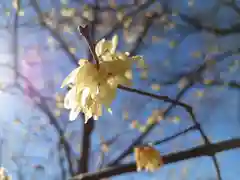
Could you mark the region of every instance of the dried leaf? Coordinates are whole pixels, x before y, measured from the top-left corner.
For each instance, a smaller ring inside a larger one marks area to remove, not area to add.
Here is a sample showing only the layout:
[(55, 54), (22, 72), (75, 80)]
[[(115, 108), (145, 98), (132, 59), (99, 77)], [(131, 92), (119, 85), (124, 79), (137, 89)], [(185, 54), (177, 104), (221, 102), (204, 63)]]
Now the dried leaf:
[(134, 150), (135, 157), (137, 169), (137, 171), (142, 171), (140, 170), (144, 169), (148, 171), (153, 172), (158, 169), (164, 164), (161, 156), (159, 151), (150, 146), (146, 146), (142, 147), (135, 147)]
[(158, 84), (152, 84), (151, 87), (151, 89), (155, 91), (159, 91), (160, 89), (160, 85)]

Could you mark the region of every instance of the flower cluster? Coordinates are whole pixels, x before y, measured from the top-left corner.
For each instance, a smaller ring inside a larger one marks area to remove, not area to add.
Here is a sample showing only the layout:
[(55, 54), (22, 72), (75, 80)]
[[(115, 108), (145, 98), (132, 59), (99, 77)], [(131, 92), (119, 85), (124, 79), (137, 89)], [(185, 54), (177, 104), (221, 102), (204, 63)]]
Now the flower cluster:
[(135, 157), (136, 161), (137, 171), (141, 171), (143, 169), (147, 169), (145, 170), (150, 171), (152, 172), (160, 167), (163, 163), (160, 153), (152, 147), (150, 146), (145, 146), (143, 147), (137, 147), (134, 149)]
[(63, 87), (67, 85), (71, 85), (71, 89), (69, 91), (66, 95), (64, 101), (64, 107), (71, 110), (69, 116), (70, 120), (75, 120), (80, 112), (83, 112), (85, 115), (85, 124), (91, 116), (96, 121), (102, 114), (102, 105), (103, 105), (110, 110), (110, 106), (112, 102), (116, 95), (116, 91), (119, 84), (129, 86), (131, 85), (131, 70), (133, 61), (138, 57), (130, 57), (128, 53), (116, 52), (118, 41), (118, 36), (114, 35), (111, 41), (103, 39), (98, 42), (95, 47), (95, 52), (98, 59), (96, 60), (99, 64), (94, 64), (85, 59), (80, 59), (79, 63), (79, 67), (72, 71), (64, 81), (61, 87)]

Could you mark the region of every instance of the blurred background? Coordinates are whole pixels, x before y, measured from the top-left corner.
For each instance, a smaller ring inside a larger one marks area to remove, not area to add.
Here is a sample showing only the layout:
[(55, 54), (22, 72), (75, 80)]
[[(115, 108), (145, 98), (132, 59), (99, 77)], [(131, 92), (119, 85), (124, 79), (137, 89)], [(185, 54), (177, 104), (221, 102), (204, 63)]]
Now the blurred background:
[[(1, 165), (14, 180), (65, 180), (74, 175), (85, 172), (97, 172), (109, 164), (134, 162), (134, 157), (131, 152), (119, 159), (118, 157), (141, 135), (145, 133), (140, 143), (160, 142), (155, 147), (164, 155), (186, 150), (205, 143), (217, 143), (222, 141), (240, 138), (240, 27), (240, 1), (234, 0), (63, 0), (1, 0), (0, 5), (0, 159)], [(104, 110), (103, 116), (98, 120), (84, 125), (84, 121), (80, 116), (74, 121), (69, 121), (69, 111), (63, 108), (63, 98), (68, 90), (60, 88), (63, 79), (76, 67), (79, 59), (88, 57), (88, 51), (86, 43), (77, 30), (78, 25), (91, 25), (91, 35), (95, 42), (103, 38), (110, 39), (115, 34), (119, 34), (119, 45), (118, 50), (127, 51), (132, 55), (143, 55), (145, 62), (133, 66), (133, 74), (134, 88), (180, 100), (192, 106), (197, 122), (193, 121), (188, 113), (181, 107), (134, 93), (127, 92), (120, 90), (112, 105), (112, 114)], [(238, 180), (240, 171), (239, 140), (236, 148), (218, 153), (213, 156), (184, 159), (176, 163), (168, 164), (153, 173), (143, 172), (134, 172), (106, 178), (115, 180), (126, 179), (179, 180)], [(151, 128), (153, 118), (158, 119), (158, 123)]]

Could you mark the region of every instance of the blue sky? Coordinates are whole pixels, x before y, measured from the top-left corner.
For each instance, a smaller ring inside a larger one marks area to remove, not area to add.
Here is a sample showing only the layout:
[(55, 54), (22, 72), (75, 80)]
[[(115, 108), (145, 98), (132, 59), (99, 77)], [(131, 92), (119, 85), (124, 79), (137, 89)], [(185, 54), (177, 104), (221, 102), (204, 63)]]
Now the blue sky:
[[(0, 163), (8, 170), (9, 174), (13, 176), (13, 180), (17, 179), (20, 171), (25, 179), (43, 179), (52, 180), (59, 179), (61, 174), (59, 153), (57, 145), (58, 137), (55, 128), (50, 125), (47, 116), (40, 110), (15, 87), (6, 92), (0, 93), (0, 120), (1, 154)], [(173, 29), (166, 32), (159, 26), (154, 26), (150, 31), (150, 36), (159, 36), (163, 40), (153, 44), (149, 41), (139, 50), (139, 54), (143, 55), (150, 69), (149, 78), (156, 80), (160, 85), (162, 81), (168, 80), (182, 72), (188, 72), (203, 62), (203, 57), (192, 57), (194, 52), (209, 53), (211, 49), (218, 48), (217, 58), (227, 58), (210, 72), (206, 77), (213, 77), (225, 80), (240, 80), (239, 53), (228, 57), (221, 56), (221, 52), (239, 48), (240, 36), (237, 34), (219, 37), (208, 32), (194, 30), (174, 16), (173, 18), (179, 24)], [(113, 116), (107, 112), (96, 123), (96, 127), (92, 135), (92, 149), (90, 163), (90, 170), (95, 172), (100, 150), (100, 136), (107, 140), (118, 134), (121, 134), (117, 140), (110, 148), (105, 161), (109, 162), (116, 157), (141, 133), (137, 130), (130, 128), (131, 120), (137, 120), (143, 124), (154, 109), (165, 109), (169, 104), (125, 92), (119, 91), (117, 98), (112, 104)], [(197, 119), (212, 142), (216, 142), (240, 136), (239, 105), (240, 97), (239, 90), (226, 88), (214, 87), (207, 88), (197, 83), (188, 92), (182, 100), (193, 106)], [(51, 46), (47, 42), (51, 39), (49, 31), (35, 27), (19, 28), (19, 41), (20, 61), (25, 58), (24, 52), (37, 45), (41, 47), (40, 55), (43, 60), (42, 65), (42, 74), (45, 81), (54, 82), (54, 92), (42, 90), (43, 95), (53, 96), (55, 92), (64, 93), (64, 90), (59, 88), (64, 77), (75, 67), (61, 49), (57, 47), (45, 48)], [(186, 180), (205, 180), (216, 179), (216, 171), (211, 159), (205, 157), (185, 161), (175, 164), (164, 166), (154, 173), (134, 173), (113, 177), (113, 179), (128, 179), (177, 180), (181, 179)], [(215, 0), (196, 0), (191, 8), (187, 0), (173, 0), (169, 2), (173, 10), (195, 17), (200, 17), (202, 22), (221, 28), (229, 27), (237, 22), (238, 15), (229, 7), (220, 4)], [(189, 127), (192, 123), (188, 114), (181, 108), (175, 108), (165, 120), (161, 121), (157, 127), (147, 136), (144, 142), (150, 142), (156, 140), (163, 139)], [(239, 148), (218, 155), (223, 180), (238, 180), (240, 163)], [(79, 157), (79, 152), (81, 141), (81, 133), (82, 119), (72, 122), (68, 122), (68, 112), (64, 111), (58, 119), (60, 124), (65, 129), (66, 135), (72, 146), (72, 153), (74, 157)], [(166, 154), (177, 151), (187, 149), (202, 143), (199, 132), (191, 132), (172, 141), (156, 147), (162, 154)], [(140, 80), (138, 71), (134, 71), (134, 87), (148, 91), (171, 97), (175, 97), (179, 91), (178, 85), (162, 86), (159, 92), (154, 92), (150, 86), (153, 82)], [(5, 30), (0, 30), (0, 63), (12, 63), (11, 44), (11, 34)], [(87, 58), (85, 44), (67, 33), (63, 35), (77, 51), (76, 58)], [(12, 81), (12, 71), (6, 68), (1, 68), (0, 75), (1, 85)], [(35, 14), (31, 8), (25, 8), (23, 17), (20, 17), (20, 23), (31, 21)], [(47, 11), (52, 6), (50, 1), (41, 1), (41, 8)], [(129, 111), (129, 120), (123, 120), (122, 110)], [(1, 14), (0, 23), (2, 27), (7, 20)], [(126, 45), (121, 41), (119, 49), (126, 49)], [(239, 65), (229, 70), (230, 65), (237, 62)], [(36, 169), (36, 165), (44, 166), (44, 171)], [(180, 118), (179, 122), (170, 121), (176, 116)], [(54, 103), (50, 101), (49, 105), (54, 113)], [(198, 91), (205, 94), (201, 97), (197, 96)], [(127, 162), (134, 157), (130, 156), (123, 161)], [(7, 7), (11, 9), (11, 4), (6, 0)], [(220, 7), (217, 12), (213, 11), (216, 7)], [(59, 8), (58, 1), (54, 7)], [(172, 42), (177, 45), (171, 47)], [(77, 7), (76, 3), (70, 6)], [(27, 5), (27, 0), (22, 2)]]

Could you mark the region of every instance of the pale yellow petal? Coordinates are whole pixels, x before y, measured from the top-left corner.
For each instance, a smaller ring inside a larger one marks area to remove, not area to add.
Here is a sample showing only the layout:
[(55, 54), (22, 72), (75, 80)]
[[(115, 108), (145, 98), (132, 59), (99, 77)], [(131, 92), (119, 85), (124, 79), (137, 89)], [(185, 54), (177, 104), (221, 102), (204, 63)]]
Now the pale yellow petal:
[(61, 88), (62, 88), (71, 83), (74, 83), (75, 82), (75, 78), (76, 78), (80, 68), (77, 68), (73, 70), (64, 80), (61, 86)]
[(113, 53), (115, 53), (118, 43), (118, 36), (116, 35), (115, 34), (112, 38), (112, 47), (110, 52)]
[(70, 109), (75, 105), (74, 102), (75, 104), (76, 92), (76, 87), (73, 87), (72, 89), (68, 91), (64, 99), (64, 108), (69, 109)]
[(88, 98), (90, 93), (90, 89), (88, 88), (84, 88), (82, 92), (81, 99), (81, 106), (83, 106), (83, 108), (86, 104), (87, 98)]
[(106, 83), (104, 84), (103, 84), (98, 88), (100, 89), (99, 100), (104, 106), (108, 108), (113, 103), (111, 102), (115, 99), (116, 95), (116, 89), (112, 88)]
[(101, 55), (103, 52), (103, 45), (105, 41), (105, 39), (101, 39), (96, 45), (95, 47), (95, 51), (97, 56), (101, 56)]
[(91, 111), (87, 110), (88, 111), (84, 112), (85, 118), (85, 125), (87, 123), (89, 119), (93, 116)]
[(100, 104), (96, 102), (94, 103), (93, 103), (92, 107), (91, 107), (93, 115), (97, 116), (99, 116), (97, 117), (102, 116), (102, 108), (101, 104)]
[(76, 120), (77, 117), (80, 112), (78, 108), (74, 108), (72, 109), (71, 110), (69, 116), (69, 120), (71, 121)]

